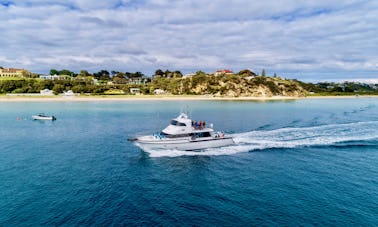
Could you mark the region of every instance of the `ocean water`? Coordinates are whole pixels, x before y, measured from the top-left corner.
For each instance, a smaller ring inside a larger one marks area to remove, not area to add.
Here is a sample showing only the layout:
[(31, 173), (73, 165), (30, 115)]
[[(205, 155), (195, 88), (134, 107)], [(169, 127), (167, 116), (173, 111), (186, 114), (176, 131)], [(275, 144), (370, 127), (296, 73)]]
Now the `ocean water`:
[[(253, 102), (249, 101), (136, 101), (110, 102), (0, 102), (0, 226), (54, 226), (58, 225), (73, 226), (160, 226), (249, 226), (253, 225), (276, 226), (310, 225), (355, 226), (378, 226), (378, 98), (341, 98), (337, 99), (309, 99), (290, 101)], [(234, 146), (205, 150), (201, 152), (142, 150), (126, 139), (130, 137), (156, 132), (163, 127), (183, 109), (188, 110), (193, 118), (215, 124), (215, 128), (233, 135), (236, 142)], [(56, 115), (57, 121), (52, 122), (31, 121), (30, 116), (40, 112)]]

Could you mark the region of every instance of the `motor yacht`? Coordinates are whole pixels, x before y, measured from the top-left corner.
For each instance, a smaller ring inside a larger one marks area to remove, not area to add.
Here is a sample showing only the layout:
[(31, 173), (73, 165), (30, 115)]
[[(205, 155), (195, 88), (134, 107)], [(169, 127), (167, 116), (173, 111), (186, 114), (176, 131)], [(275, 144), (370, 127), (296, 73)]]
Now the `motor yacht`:
[(129, 140), (136, 142), (134, 143), (143, 149), (172, 149), (189, 151), (192, 150), (200, 150), (208, 148), (221, 147), (234, 144), (233, 138), (224, 134), (224, 132), (215, 132), (213, 128), (212, 124), (207, 125), (206, 122), (197, 122), (190, 119), (187, 114), (181, 113), (179, 116), (171, 120), (170, 124), (160, 132), (150, 135), (140, 136)]

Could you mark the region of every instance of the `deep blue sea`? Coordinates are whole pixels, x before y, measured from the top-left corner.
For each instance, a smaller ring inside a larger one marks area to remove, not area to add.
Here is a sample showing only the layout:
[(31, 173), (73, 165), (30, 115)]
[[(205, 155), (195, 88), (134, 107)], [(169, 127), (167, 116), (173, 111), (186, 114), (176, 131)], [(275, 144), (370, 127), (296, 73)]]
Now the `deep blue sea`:
[[(0, 226), (58, 226), (194, 226), (325, 226), (378, 226), (378, 98), (339, 98), (335, 99), (306, 99), (291, 101), (272, 101), (264, 102), (242, 101), (148, 101), (60, 102), (0, 102)], [(215, 129), (222, 130), (234, 136), (236, 144), (232, 146), (195, 152), (142, 150), (126, 139), (137, 135), (151, 134), (163, 128), (183, 110), (188, 110), (194, 119), (213, 123)], [(32, 121), (31, 116), (40, 112), (55, 115), (58, 119), (53, 122)]]

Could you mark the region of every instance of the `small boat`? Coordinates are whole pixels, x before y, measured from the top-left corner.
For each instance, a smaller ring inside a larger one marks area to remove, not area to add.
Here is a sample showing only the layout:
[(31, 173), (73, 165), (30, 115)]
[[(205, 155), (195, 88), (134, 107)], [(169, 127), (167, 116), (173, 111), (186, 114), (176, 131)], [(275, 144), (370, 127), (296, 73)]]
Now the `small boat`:
[(40, 113), (42, 114), (34, 115), (33, 114), (32, 119), (35, 120), (48, 120), (52, 121), (56, 120), (56, 117), (54, 116), (48, 116), (44, 114)]
[(186, 113), (181, 113), (178, 117), (171, 120), (170, 124), (160, 132), (150, 135), (140, 136), (129, 140), (134, 142), (143, 149), (172, 149), (188, 151), (195, 150), (201, 150), (209, 148), (221, 147), (234, 144), (233, 138), (224, 134), (224, 132), (215, 132), (211, 123), (208, 128), (205, 122), (196, 122), (191, 120)]

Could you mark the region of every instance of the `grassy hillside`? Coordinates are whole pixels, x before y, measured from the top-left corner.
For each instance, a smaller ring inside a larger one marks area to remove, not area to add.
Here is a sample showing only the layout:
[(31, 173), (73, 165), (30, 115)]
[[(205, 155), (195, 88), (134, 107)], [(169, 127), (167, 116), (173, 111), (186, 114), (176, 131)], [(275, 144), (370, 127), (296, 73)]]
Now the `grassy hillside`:
[(294, 96), (298, 97), (303, 96), (307, 93), (297, 81), (262, 76), (250, 77), (243, 77), (236, 75), (215, 76), (213, 75), (197, 75), (187, 78), (176, 78), (172, 79), (164, 78), (157, 78), (153, 80), (150, 86), (153, 89), (157, 88), (165, 90), (172, 94), (193, 94), (200, 95), (209, 94), (217, 96), (239, 97), (248, 96), (260, 97), (283, 96)]

